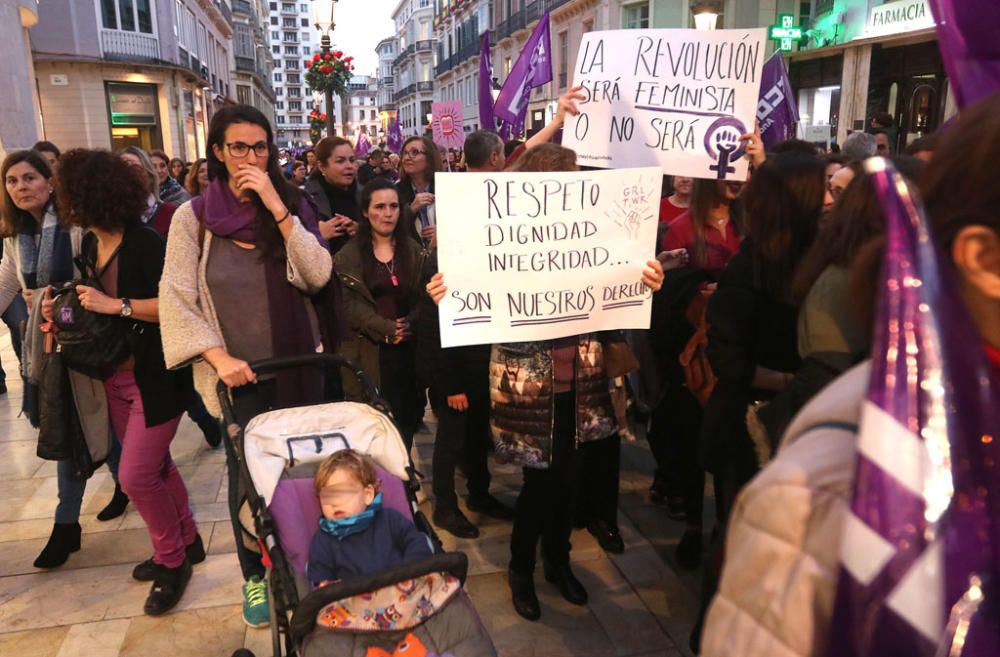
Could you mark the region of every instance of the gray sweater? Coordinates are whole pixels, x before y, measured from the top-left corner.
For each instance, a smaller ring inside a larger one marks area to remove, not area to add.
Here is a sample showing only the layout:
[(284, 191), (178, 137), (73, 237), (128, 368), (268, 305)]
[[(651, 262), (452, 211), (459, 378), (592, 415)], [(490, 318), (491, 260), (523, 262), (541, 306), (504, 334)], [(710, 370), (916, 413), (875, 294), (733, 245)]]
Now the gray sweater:
[[(173, 217), (168, 236), (164, 269), (159, 288), (161, 330), (165, 362), (168, 370), (192, 364), (195, 386), (210, 413), (217, 417), (222, 416), (215, 390), (218, 378), (214, 369), (201, 355), (215, 347), (227, 348), (206, 279), (207, 259), (213, 234), (209, 231), (205, 232), (203, 244), (199, 244), (199, 223), (190, 201), (180, 206)], [(332, 273), (332, 259), (330, 253), (301, 223), (297, 216), (291, 216), (292, 232), (285, 244), (288, 256), (287, 281), (305, 294), (315, 293), (326, 285)], [(266, 299), (247, 299), (246, 303), (266, 303)]]

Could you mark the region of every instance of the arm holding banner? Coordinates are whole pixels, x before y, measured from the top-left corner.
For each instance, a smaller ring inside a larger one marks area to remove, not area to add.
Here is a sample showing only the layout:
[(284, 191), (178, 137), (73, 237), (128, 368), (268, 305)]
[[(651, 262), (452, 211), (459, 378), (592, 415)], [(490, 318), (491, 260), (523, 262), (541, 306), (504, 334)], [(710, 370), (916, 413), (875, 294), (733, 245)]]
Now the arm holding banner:
[(577, 100), (583, 101), (586, 97), (582, 92), (583, 86), (577, 86), (570, 89), (559, 98), (556, 113), (552, 120), (536, 134), (526, 141), (525, 148), (529, 149), (544, 143), (548, 143), (563, 126), (566, 113), (575, 116), (580, 113), (576, 104)]

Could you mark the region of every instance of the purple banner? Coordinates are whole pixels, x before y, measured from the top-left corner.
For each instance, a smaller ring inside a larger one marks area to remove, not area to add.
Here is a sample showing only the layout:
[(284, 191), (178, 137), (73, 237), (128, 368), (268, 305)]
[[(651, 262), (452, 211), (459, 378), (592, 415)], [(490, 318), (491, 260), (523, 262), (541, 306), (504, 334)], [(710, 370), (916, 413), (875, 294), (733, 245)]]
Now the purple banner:
[(764, 147), (769, 151), (778, 143), (796, 137), (796, 125), (799, 119), (796, 104), (781, 52), (777, 51), (764, 65), (762, 73), (759, 99), (756, 114)]
[(1000, 16), (996, 0), (928, 0), (937, 25), (938, 46), (959, 107), (964, 107), (996, 91), (1000, 86)]
[[(508, 122), (517, 129), (519, 117), (523, 117), (530, 99), (531, 90), (552, 81), (552, 65), (550, 45), (549, 12), (545, 11), (533, 32), (527, 41), (505, 81), (494, 107), (496, 117)], [(523, 126), (523, 118), (520, 120)]]
[(996, 615), (1000, 566), (1000, 442), (993, 439), (1000, 424), (1000, 388), (958, 290), (950, 260), (932, 239), (919, 199), (886, 160), (872, 157), (864, 165), (878, 194), (886, 226), (886, 251), (872, 352), (871, 375), (858, 438), (858, 453), (849, 514), (845, 524), (842, 558), (828, 653), (840, 657), (930, 657), (937, 655), (980, 657), (1000, 655), (1000, 630)]
[(367, 156), (371, 149), (371, 145), (365, 132), (361, 132), (357, 139), (355, 147), (355, 153), (358, 158), (363, 158)]
[(478, 92), (480, 130), (496, 131), (496, 118), (494, 112), (494, 100), (492, 94), (493, 88), (492, 84), (493, 72), (490, 50), (489, 32), (485, 31), (482, 38)]
[(399, 116), (398, 112), (392, 123), (390, 124), (386, 142), (387, 148), (390, 152), (398, 154), (399, 153), (403, 142), (403, 138)]

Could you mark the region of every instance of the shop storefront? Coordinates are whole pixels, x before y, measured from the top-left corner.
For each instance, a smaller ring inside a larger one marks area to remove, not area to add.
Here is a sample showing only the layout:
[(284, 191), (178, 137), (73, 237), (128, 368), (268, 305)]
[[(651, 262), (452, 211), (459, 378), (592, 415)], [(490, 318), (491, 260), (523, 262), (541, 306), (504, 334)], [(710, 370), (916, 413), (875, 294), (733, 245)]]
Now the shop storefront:
[(116, 151), (129, 146), (136, 146), (148, 151), (163, 148), (163, 143), (158, 105), (158, 93), (156, 85), (106, 82), (105, 87), (108, 109), (112, 149)]
[(831, 139), (841, 142), (853, 130), (872, 130), (870, 118), (876, 113), (888, 112), (893, 118), (893, 126), (889, 131), (893, 150), (902, 150), (910, 142), (933, 131), (956, 111), (935, 37), (934, 24), (927, 0), (896, 0), (870, 7), (865, 0), (836, 0), (817, 4), (822, 13), (812, 17), (808, 40), (799, 51), (790, 55), (789, 78), (798, 98), (801, 117), (800, 135), (818, 143), (828, 131)]

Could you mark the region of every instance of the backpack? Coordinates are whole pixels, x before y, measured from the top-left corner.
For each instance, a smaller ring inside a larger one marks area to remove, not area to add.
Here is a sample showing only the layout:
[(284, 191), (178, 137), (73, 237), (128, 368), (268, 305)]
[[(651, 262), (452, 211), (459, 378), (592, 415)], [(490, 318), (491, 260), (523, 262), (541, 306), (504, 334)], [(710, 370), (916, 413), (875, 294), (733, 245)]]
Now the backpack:
[(711, 290), (701, 290), (692, 300), (686, 313), (689, 322), (697, 328), (678, 358), (684, 373), (685, 385), (699, 402), (703, 406), (707, 404), (717, 380), (712, 370), (707, 354), (708, 338), (707, 334), (708, 326), (705, 316), (709, 298), (711, 294)]
[(93, 265), (80, 256), (77, 260), (77, 266), (86, 278), (69, 282), (53, 291), (53, 322), (57, 328), (56, 339), (59, 345), (63, 363), (69, 368), (95, 378), (99, 378), (127, 360), (132, 352), (129, 338), (131, 331), (130, 323), (120, 317), (92, 312), (82, 307), (76, 288), (80, 284), (104, 291), (99, 281), (106, 267), (117, 257), (121, 249), (121, 244), (100, 272), (95, 272)]

